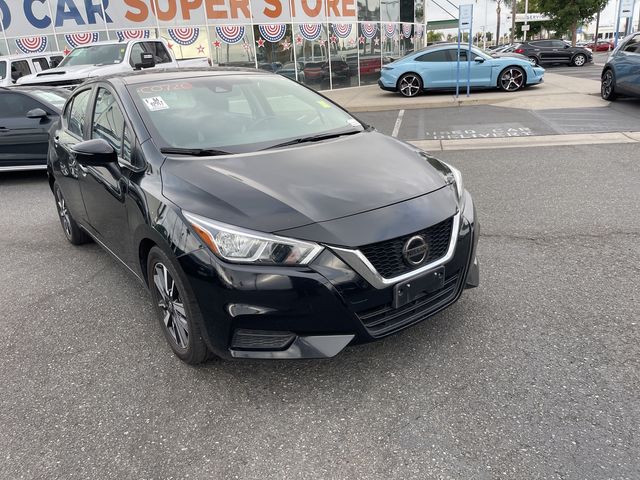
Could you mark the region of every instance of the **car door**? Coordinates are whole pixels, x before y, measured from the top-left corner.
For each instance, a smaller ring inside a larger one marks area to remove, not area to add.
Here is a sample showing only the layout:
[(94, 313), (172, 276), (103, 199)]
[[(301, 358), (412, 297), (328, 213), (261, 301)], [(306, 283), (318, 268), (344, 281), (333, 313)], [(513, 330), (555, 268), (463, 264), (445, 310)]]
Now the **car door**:
[(55, 178), (62, 190), (68, 208), (75, 220), (84, 225), (88, 222), (86, 212), (80, 189), (79, 178), (81, 171), (72, 149), (76, 145), (85, 140), (88, 130), (88, 114), (90, 102), (93, 95), (93, 87), (77, 89), (66, 105), (63, 112), (61, 127), (55, 132), (52, 144), (54, 151), (52, 155), (53, 168), (60, 174)]
[(552, 40), (552, 54), (554, 61), (565, 63), (570, 62), (575, 51), (576, 50), (562, 40)]
[(449, 54), (449, 49), (442, 49), (421, 55), (415, 58), (411, 65), (408, 65), (409, 69), (415, 69), (421, 76), (423, 80), (424, 88), (446, 88), (455, 86), (455, 76), (452, 75), (453, 67), (455, 64), (454, 58)]
[(616, 83), (617, 88), (623, 93), (640, 96), (640, 34), (636, 34), (620, 46), (614, 60), (615, 67)]
[[(56, 114), (51, 108), (21, 92), (8, 90), (0, 90), (0, 168), (17, 167), (26, 167), (36, 165), (44, 166), (46, 162), (49, 137), (48, 133)], [(50, 115), (40, 118), (28, 118), (27, 113), (36, 108), (42, 109)]]
[(548, 40), (541, 41), (534, 41), (529, 43), (533, 48), (533, 52), (540, 60), (540, 62), (546, 63), (550, 63), (556, 61), (554, 55), (552, 45), (552, 41)]
[[(492, 62), (477, 54), (471, 51), (471, 62), (469, 66), (468, 61), (468, 49), (461, 48), (460, 55), (460, 85), (465, 88), (469, 69), (470, 79), (470, 86), (475, 87), (483, 87), (491, 85)], [(454, 60), (452, 74), (454, 81), (457, 77), (457, 49), (450, 49), (450, 55)], [(475, 61), (476, 57), (482, 58), (482, 61)]]
[(93, 105), (88, 136), (92, 139), (102, 139), (112, 146), (118, 154), (119, 162), (105, 166), (81, 166), (79, 181), (89, 223), (95, 235), (119, 258), (126, 258), (126, 252), (128, 225), (125, 203), (130, 171), (124, 166), (126, 153), (131, 151), (131, 136), (125, 122), (123, 111), (114, 92), (106, 85), (102, 85), (97, 88)]

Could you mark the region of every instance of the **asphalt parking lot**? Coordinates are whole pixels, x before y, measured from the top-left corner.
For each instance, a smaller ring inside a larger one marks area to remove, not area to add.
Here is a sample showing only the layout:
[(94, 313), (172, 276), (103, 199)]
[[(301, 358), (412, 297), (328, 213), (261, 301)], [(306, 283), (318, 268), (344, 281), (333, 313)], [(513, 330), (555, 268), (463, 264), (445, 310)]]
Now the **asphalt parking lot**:
[(349, 348), (332, 360), (287, 362), (215, 361), (193, 369), (173, 357), (152, 314), (151, 302), (140, 284), (95, 244), (73, 248), (63, 237), (43, 174), (5, 174), (0, 177), (0, 199), (4, 214), (0, 218), (0, 340), (4, 346), (0, 366), (0, 478), (146, 478), (499, 479), (635, 479), (640, 477), (640, 374), (640, 325), (639, 304), (640, 220), (637, 213), (640, 172), (636, 145), (595, 146), (443, 152), (438, 155), (461, 169), (478, 206), (482, 229), (479, 252), (482, 266), (481, 287), (467, 292), (456, 305), (426, 322), (377, 343)]

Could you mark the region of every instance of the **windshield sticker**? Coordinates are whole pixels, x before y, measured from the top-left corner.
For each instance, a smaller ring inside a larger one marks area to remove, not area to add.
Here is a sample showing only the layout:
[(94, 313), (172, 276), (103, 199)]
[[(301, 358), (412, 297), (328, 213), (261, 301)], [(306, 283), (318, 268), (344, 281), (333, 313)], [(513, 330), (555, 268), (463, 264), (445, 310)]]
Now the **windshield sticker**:
[(145, 86), (138, 88), (137, 91), (139, 93), (155, 93), (172, 91), (185, 90), (189, 90), (193, 88), (192, 84), (185, 82), (179, 83), (165, 84)]
[(165, 110), (171, 108), (167, 104), (163, 99), (163, 98), (159, 96), (154, 96), (156, 97), (144, 98), (143, 100), (148, 110), (153, 111)]
[(320, 100), (316, 102), (322, 107), (326, 109), (330, 109), (331, 107), (331, 105), (327, 102), (323, 100)]

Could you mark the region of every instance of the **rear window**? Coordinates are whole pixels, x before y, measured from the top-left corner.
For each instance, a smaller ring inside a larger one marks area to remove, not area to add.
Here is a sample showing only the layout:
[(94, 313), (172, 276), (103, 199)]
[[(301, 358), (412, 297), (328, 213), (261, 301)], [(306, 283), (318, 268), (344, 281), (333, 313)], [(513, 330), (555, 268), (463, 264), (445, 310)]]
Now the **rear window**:
[(30, 93), (35, 97), (39, 99), (56, 107), (61, 109), (64, 105), (69, 96), (67, 92), (63, 91), (43, 90), (30, 90)]
[(7, 65), (5, 61), (0, 61), (0, 79), (4, 79), (6, 77), (7, 71)]

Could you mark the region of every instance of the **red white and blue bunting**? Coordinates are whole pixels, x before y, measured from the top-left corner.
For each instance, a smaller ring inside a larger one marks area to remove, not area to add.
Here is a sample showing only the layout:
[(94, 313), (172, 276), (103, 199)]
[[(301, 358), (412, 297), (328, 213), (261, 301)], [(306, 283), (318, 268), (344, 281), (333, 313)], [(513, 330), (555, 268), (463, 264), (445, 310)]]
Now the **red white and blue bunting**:
[(409, 23), (403, 23), (402, 26), (402, 32), (405, 38), (410, 38), (412, 33), (413, 24)]
[(309, 41), (314, 41), (321, 37), (322, 29), (322, 24), (317, 24), (307, 23), (305, 24), (300, 24), (299, 27), (300, 32), (303, 38)]
[(194, 44), (198, 38), (200, 33), (200, 29), (196, 27), (181, 27), (177, 28), (168, 28), (168, 33), (172, 40), (178, 44), (184, 46), (188, 46)]
[(352, 29), (352, 24), (346, 23), (341, 23), (337, 24), (333, 24), (333, 30), (336, 36), (343, 39), (348, 38), (351, 33)]
[(37, 37), (19, 38), (15, 40), (16, 45), (20, 51), (26, 54), (35, 53), (40, 53), (44, 52), (47, 48), (48, 40), (46, 36), (39, 36)]
[(266, 40), (273, 43), (279, 42), (285, 36), (286, 32), (286, 24), (269, 24), (267, 25), (259, 25), (259, 31), (262, 37)]
[(217, 36), (225, 43), (230, 44), (236, 44), (241, 42), (244, 36), (245, 32), (245, 27), (241, 26), (218, 26), (214, 28), (216, 29)]
[(378, 28), (377, 23), (372, 23), (366, 22), (368, 23), (362, 23), (361, 26), (362, 33), (366, 38), (371, 39), (375, 37), (378, 31)]
[(416, 24), (415, 29), (415, 37), (417, 38), (421, 38), (423, 34), (423, 30), (424, 28), (422, 24)]
[(146, 29), (137, 29), (133, 30), (123, 30), (115, 31), (119, 41), (122, 42), (127, 40), (146, 39), (150, 38), (150, 31)]
[(65, 33), (64, 38), (71, 48), (76, 48), (80, 46), (87, 45), (97, 42), (99, 39), (99, 35), (97, 32), (80, 33), (66, 34)]
[(396, 32), (396, 25), (391, 23), (387, 23), (384, 28), (385, 36), (390, 39), (395, 37)]

